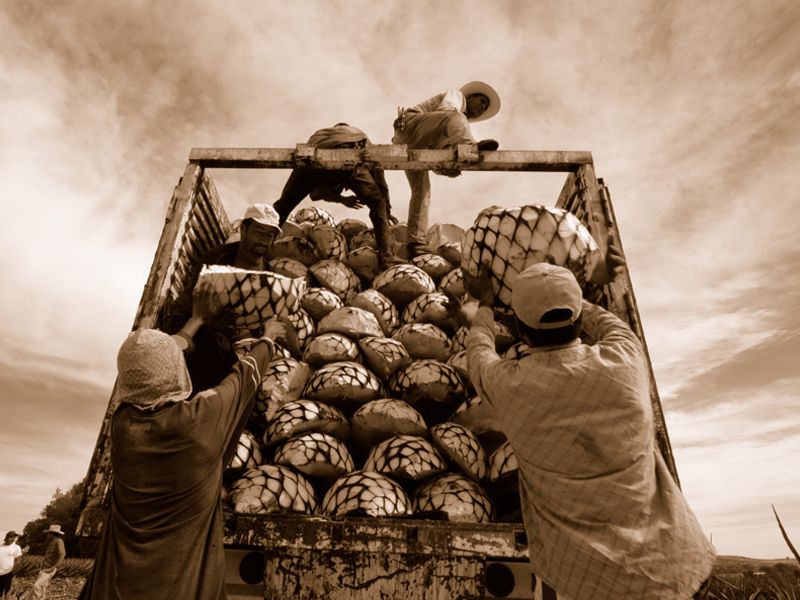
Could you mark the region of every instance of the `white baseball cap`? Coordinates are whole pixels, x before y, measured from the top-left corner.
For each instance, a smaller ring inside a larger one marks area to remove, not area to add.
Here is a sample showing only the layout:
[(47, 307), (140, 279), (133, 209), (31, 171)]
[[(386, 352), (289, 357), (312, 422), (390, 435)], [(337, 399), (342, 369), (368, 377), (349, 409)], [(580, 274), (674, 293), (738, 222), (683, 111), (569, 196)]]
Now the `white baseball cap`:
[(242, 217), (242, 221), (250, 219), (260, 224), (274, 228), (278, 232), (280, 232), (280, 219), (278, 213), (271, 205), (262, 203), (256, 203), (249, 206)]

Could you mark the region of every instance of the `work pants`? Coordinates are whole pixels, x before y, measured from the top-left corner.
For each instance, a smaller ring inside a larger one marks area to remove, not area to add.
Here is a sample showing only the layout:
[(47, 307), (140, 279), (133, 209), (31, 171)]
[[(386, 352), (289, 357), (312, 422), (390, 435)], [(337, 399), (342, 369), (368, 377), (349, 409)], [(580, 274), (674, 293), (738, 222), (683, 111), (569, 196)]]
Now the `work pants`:
[(293, 211), (308, 194), (323, 200), (325, 195), (339, 195), (345, 189), (351, 190), (368, 209), (380, 255), (387, 256), (391, 253), (391, 244), (389, 238), (389, 202), (368, 169), (361, 167), (351, 171), (316, 169), (294, 169), (287, 180), (280, 197), (273, 205), (280, 217), (281, 226)]
[[(456, 111), (434, 111), (425, 113), (406, 113), (405, 127), (401, 130), (395, 129), (392, 141), (395, 144), (405, 144), (410, 149), (441, 149), (467, 143), (475, 143), (469, 125), (464, 114)], [(412, 245), (425, 245), (427, 241), (428, 219), (431, 197), (431, 187), (429, 173), (423, 170), (410, 170), (405, 172), (411, 191), (407, 220), (408, 242)]]
[(53, 569), (40, 570), (37, 578), (25, 599), (28, 600), (40, 600), (45, 598), (47, 590), (51, 580), (56, 572), (56, 568), (51, 568)]

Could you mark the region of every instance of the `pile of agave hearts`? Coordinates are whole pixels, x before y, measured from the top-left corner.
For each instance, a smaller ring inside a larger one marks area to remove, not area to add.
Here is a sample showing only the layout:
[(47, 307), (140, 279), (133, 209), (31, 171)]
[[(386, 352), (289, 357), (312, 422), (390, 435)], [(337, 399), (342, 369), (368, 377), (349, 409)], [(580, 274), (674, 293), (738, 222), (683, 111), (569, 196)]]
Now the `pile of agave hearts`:
[[(293, 357), (287, 349), (270, 363), (260, 385), (255, 408), (226, 473), (226, 500), (233, 511), (247, 513), (289, 512), (328, 515), (409, 516), (472, 522), (518, 519), (517, 461), (469, 382), (465, 345), (468, 328), (455, 325), (447, 310), (448, 295), (465, 299), (462, 267), (472, 272), (477, 261), (498, 259), (485, 244), (494, 227), (513, 242), (492, 266), (499, 309), (503, 308), (502, 290), (520, 269), (548, 254), (548, 246), (565, 247), (564, 262), (584, 269), (597, 245), (572, 215), (542, 206), (483, 211), (467, 233), (452, 225), (432, 227), (427, 238), (434, 252), (379, 272), (374, 236), (364, 223), (350, 218), (336, 224), (328, 212), (314, 207), (297, 211), (275, 244), (269, 265), (276, 277), (301, 283), (273, 285), (267, 314), (286, 315), (298, 333), (299, 349)], [(504, 325), (497, 324), (497, 351), (514, 359), (526, 349)], [(404, 227), (393, 228), (398, 254), (404, 247)], [(543, 228), (551, 238), (533, 235), (542, 219), (556, 221)], [(239, 349), (246, 351), (251, 340), (239, 341)]]

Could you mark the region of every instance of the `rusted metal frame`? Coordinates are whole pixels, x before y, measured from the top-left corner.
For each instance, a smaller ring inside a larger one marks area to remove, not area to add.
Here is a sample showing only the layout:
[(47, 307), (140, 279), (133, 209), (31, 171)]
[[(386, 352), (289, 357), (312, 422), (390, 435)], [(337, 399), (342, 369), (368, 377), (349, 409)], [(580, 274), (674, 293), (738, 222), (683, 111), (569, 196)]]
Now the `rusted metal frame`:
[[(155, 326), (169, 285), (182, 232), (188, 220), (190, 206), (201, 176), (202, 168), (196, 164), (188, 163), (182, 176), (173, 192), (159, 243), (139, 305), (132, 329)], [(98, 435), (93, 456), (87, 474), (87, 481), (84, 493), (84, 503), (86, 507), (82, 512), (77, 531), (82, 535), (97, 535), (102, 521), (100, 517), (104, 510), (111, 484), (110, 461), (110, 432), (111, 418), (116, 408), (113, 392)]]
[(239, 547), (261, 547), (265, 545), (286, 548), (375, 552), (406, 552), (425, 553), (436, 556), (446, 552), (468, 556), (487, 556), (518, 560), (527, 558), (527, 543), (520, 542), (520, 534), (524, 532), (522, 524), (493, 523), (489, 524), (471, 524), (403, 519), (347, 518), (283, 515), (247, 515), (227, 514), (225, 522), (225, 544)]
[(190, 151), (189, 161), (207, 168), (292, 168), (299, 167), (329, 169), (350, 169), (360, 166), (390, 170), (424, 170), (457, 169), (464, 171), (491, 171), (572, 172), (584, 165), (592, 163), (592, 153), (581, 151), (528, 151), (506, 150), (477, 153), (473, 145), (461, 145), (456, 148), (436, 150), (409, 150), (403, 145), (374, 145), (364, 149), (324, 149), (300, 144), (295, 148), (195, 148)]

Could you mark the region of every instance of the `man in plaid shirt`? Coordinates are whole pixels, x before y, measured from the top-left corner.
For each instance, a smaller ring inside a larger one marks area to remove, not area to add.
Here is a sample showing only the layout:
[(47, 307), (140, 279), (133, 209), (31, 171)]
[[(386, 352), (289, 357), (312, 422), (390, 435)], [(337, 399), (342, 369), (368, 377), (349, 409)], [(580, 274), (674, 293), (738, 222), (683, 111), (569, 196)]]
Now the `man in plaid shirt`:
[[(512, 290), (512, 305), (520, 332), (531, 347), (520, 360), (501, 359), (495, 351), (492, 286), (486, 274), (466, 278), (469, 291), (480, 302), (467, 342), (470, 378), (482, 399), (491, 407), (497, 424), (510, 442), (519, 463), (520, 489), (532, 568), (539, 579), (558, 591), (558, 597), (574, 600), (665, 599), (686, 600), (696, 594), (712, 570), (715, 554), (696, 518), (668, 470), (656, 445), (645, 358), (641, 343), (627, 325), (607, 311), (583, 300), (579, 285), (570, 270), (544, 263), (530, 266), (518, 275)], [(595, 343), (582, 343), (579, 335), (582, 328)]]

